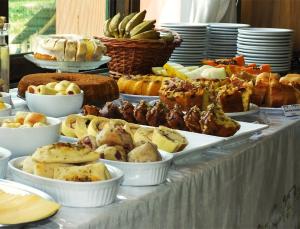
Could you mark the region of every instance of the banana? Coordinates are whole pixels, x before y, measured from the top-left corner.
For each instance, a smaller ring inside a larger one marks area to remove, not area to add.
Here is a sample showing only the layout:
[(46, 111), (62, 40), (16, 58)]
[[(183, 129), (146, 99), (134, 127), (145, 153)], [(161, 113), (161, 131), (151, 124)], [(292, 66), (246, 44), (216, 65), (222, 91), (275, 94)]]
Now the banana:
[(130, 32), (130, 37), (132, 37), (143, 32), (150, 30), (154, 28), (154, 23), (155, 25), (156, 20), (148, 20), (146, 21), (145, 21), (139, 24), (133, 28)]
[(174, 38), (175, 37), (171, 34), (173, 33), (168, 33), (164, 34), (162, 37), (161, 35), (161, 39), (165, 40), (167, 42), (173, 42)]
[(112, 37), (114, 36), (110, 33), (109, 26), (112, 19), (110, 18), (111, 19), (107, 19), (104, 24), (103, 32), (106, 37)]
[(120, 37), (119, 36), (118, 27), (121, 20), (121, 14), (119, 13), (115, 15), (111, 20), (109, 24), (109, 30), (112, 35), (116, 38)]
[(177, 131), (163, 126), (159, 126), (159, 127), (154, 129), (153, 135), (152, 138), (152, 142), (157, 145), (159, 149), (166, 151), (171, 153), (180, 151), (184, 149), (188, 143), (187, 139), (178, 132)]
[(132, 18), (126, 25), (125, 30), (125, 37), (129, 37), (130, 33), (131, 30), (136, 26), (142, 22), (143, 22), (146, 14), (146, 10), (142, 11), (138, 13), (133, 17)]
[(159, 32), (157, 32), (153, 30), (151, 30), (143, 32), (131, 37), (131, 39), (159, 39), (160, 35), (159, 37)]
[(119, 24), (118, 28), (119, 32), (119, 36), (120, 38), (124, 36), (125, 32), (125, 28), (127, 24), (136, 14), (137, 13), (132, 13), (128, 15), (123, 18), (123, 19)]

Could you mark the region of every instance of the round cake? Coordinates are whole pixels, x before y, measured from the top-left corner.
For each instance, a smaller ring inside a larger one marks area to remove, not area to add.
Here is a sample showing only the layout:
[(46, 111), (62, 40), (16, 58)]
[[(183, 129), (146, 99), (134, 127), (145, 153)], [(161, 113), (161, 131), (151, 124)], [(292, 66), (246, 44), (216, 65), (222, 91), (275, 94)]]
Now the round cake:
[(34, 46), (34, 56), (36, 59), (58, 61), (97, 61), (101, 59), (102, 55), (106, 52), (106, 47), (99, 40), (91, 38), (79, 36), (80, 35), (49, 35), (45, 36), (38, 36), (35, 41)]
[(32, 85), (36, 86), (40, 85), (44, 85), (51, 82), (56, 82), (66, 80), (76, 83), (84, 92), (84, 104), (98, 105), (99, 106), (103, 105), (105, 102), (114, 100), (119, 97), (119, 92), (117, 83), (112, 79), (108, 77), (104, 76), (90, 74), (70, 73), (40, 73), (36, 74), (32, 74), (24, 76), (20, 81), (18, 85), (18, 95), (25, 98), (25, 93), (28, 87), (28, 86)]

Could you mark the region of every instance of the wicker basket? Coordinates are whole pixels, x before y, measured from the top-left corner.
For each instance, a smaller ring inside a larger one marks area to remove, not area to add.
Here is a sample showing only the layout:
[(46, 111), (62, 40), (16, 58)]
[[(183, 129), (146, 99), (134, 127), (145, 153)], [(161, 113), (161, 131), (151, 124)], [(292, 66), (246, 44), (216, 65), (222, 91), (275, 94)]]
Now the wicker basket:
[(115, 75), (122, 74), (146, 74), (151, 72), (151, 67), (158, 66), (163, 66), (167, 62), (173, 51), (176, 47), (180, 46), (181, 40), (179, 34), (173, 31), (162, 29), (157, 31), (167, 32), (171, 32), (174, 36), (174, 41), (168, 42), (162, 39), (158, 40), (144, 39), (139, 40), (127, 39), (120, 39), (104, 37), (99, 38), (107, 47), (107, 55), (111, 57), (112, 59), (108, 64), (109, 69), (111, 74)]

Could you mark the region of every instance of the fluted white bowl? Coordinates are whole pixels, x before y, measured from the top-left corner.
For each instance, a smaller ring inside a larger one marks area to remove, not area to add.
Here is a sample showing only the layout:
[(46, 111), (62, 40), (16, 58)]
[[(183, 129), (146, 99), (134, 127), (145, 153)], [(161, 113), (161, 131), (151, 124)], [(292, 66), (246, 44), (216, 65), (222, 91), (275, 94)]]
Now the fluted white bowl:
[(2, 147), (0, 147), (0, 179), (5, 178), (6, 174), (7, 166), (9, 159), (11, 155), (11, 152), (9, 150)]
[(11, 105), (12, 104), (11, 95), (9, 93), (5, 92), (0, 92), (1, 96), (0, 97), (0, 101), (2, 101), (3, 102)]
[[(5, 148), (6, 148), (12, 152), (12, 157), (18, 157), (28, 155), (30, 155), (39, 147), (57, 142), (60, 136), (61, 120), (56, 118), (47, 117), (47, 121), (48, 125), (46, 126), (34, 127), (18, 128), (14, 128), (0, 127), (0, 145)], [(1, 117), (0, 122), (5, 119), (15, 119), (15, 116), (10, 116), (6, 117)]]
[(10, 173), (13, 180), (36, 188), (45, 192), (52, 196), (56, 201), (65, 206), (74, 207), (97, 207), (107, 205), (112, 203), (116, 198), (124, 173), (119, 169), (109, 165), (106, 165), (113, 179), (103, 181), (89, 182), (79, 182), (67, 181), (52, 179), (34, 175), (21, 170), (22, 166), (21, 163), (27, 157), (20, 157), (10, 160), (8, 164)]
[(111, 160), (101, 159), (104, 163), (114, 166), (120, 169), (124, 172), (124, 180), (122, 185), (135, 186), (144, 186), (157, 185), (162, 183), (166, 180), (167, 174), (172, 162), (173, 156), (171, 153), (160, 151), (162, 157), (162, 161), (153, 162), (139, 163), (131, 162), (115, 161)]
[(79, 113), (83, 103), (84, 97), (84, 93), (82, 90), (81, 93), (72, 95), (49, 95), (35, 94), (27, 92), (25, 94), (27, 105), (30, 110), (30, 111), (43, 113), (48, 116), (53, 117), (62, 117), (75, 113)]

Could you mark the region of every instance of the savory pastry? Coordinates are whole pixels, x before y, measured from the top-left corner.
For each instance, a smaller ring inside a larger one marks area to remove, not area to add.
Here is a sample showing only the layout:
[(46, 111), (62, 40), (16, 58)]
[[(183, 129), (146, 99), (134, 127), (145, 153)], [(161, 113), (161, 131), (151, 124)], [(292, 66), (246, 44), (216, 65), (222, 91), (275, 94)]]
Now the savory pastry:
[(127, 121), (128, 122), (133, 123), (135, 122), (134, 113), (134, 106), (130, 103), (127, 101), (123, 101), (121, 106), (120, 111), (123, 117), (123, 119)]
[(103, 128), (106, 123), (109, 122), (109, 119), (102, 117), (94, 117), (91, 121), (88, 126), (87, 131), (88, 134), (96, 137), (98, 134)]
[(70, 137), (74, 137), (75, 138), (77, 137), (75, 132), (76, 120), (79, 116), (80, 115), (68, 115), (64, 121), (63, 119), (61, 131), (63, 135)]
[[(32, 126), (36, 123), (41, 122), (39, 123), (44, 123), (46, 124), (47, 123), (46, 116), (44, 114), (33, 112), (29, 112), (31, 113), (28, 113), (25, 117), (23, 124)], [(17, 117), (17, 114), (16, 115)]]
[(184, 120), (186, 128), (190, 131), (198, 133), (202, 133), (202, 131), (200, 123), (201, 115), (201, 111), (198, 106), (193, 106), (192, 108), (188, 110), (184, 116)]
[(34, 172), (34, 164), (37, 163), (33, 161), (31, 156), (28, 156), (23, 160), (22, 165), (22, 170), (29, 173), (33, 174)]
[(77, 116), (76, 119), (74, 131), (77, 138), (80, 138), (85, 136), (88, 135), (88, 127), (91, 122), (95, 117), (90, 115), (86, 116)]
[(154, 106), (151, 107), (148, 111), (146, 115), (147, 124), (151, 126), (155, 126), (155, 127), (160, 125), (164, 125), (166, 122), (166, 114), (167, 110), (163, 103), (159, 101), (157, 102), (156, 102)]
[(16, 122), (21, 124), (22, 126), (24, 123), (25, 117), (30, 113), (28, 112), (18, 111), (17, 113), (16, 111), (15, 120)]
[(103, 117), (116, 119), (123, 118), (123, 117), (120, 111), (118, 106), (111, 102), (107, 102), (101, 110), (99, 111), (100, 115), (101, 116)]
[(101, 130), (97, 136), (96, 140), (98, 145), (100, 146), (101, 145), (106, 144), (110, 146), (118, 145), (123, 146), (123, 147), (127, 152), (133, 149), (134, 146), (132, 137), (131, 136), (122, 126), (118, 125), (113, 125), (113, 124), (109, 122), (110, 123), (105, 124), (104, 128)]
[(97, 149), (97, 146), (96, 137), (92, 135), (89, 135), (85, 136), (79, 139), (78, 142), (79, 145), (82, 145), (89, 148), (91, 151), (92, 149), (92, 151)]
[(173, 129), (177, 129), (184, 130), (186, 129), (184, 119), (184, 114), (181, 110), (177, 104), (172, 108), (172, 109), (167, 112), (166, 117), (167, 126)]
[(34, 162), (33, 167), (33, 174), (35, 175), (44, 177), (49, 178), (54, 178), (54, 170), (58, 167), (67, 167), (74, 166), (73, 164), (59, 163), (46, 163)]
[(286, 76), (280, 78), (279, 82), (282, 84), (291, 86), (297, 89), (298, 90), (300, 90), (300, 74), (289, 74), (285, 75)]
[(137, 104), (134, 110), (134, 115), (135, 119), (139, 124), (146, 125), (147, 123), (146, 117), (149, 107), (149, 106), (145, 101), (141, 100), (138, 105)]
[(200, 84), (196, 82), (185, 81), (183, 80), (173, 79), (175, 80), (171, 80), (165, 81), (161, 88), (159, 93), (160, 95), (160, 100), (171, 110), (177, 103), (183, 111), (187, 111), (196, 104), (200, 109), (205, 109), (207, 105), (209, 97), (208, 91)]
[(158, 146), (158, 148), (171, 153), (177, 152), (182, 150), (186, 147), (188, 143), (187, 139), (178, 132), (177, 131), (163, 126), (159, 126), (159, 127), (154, 129), (153, 135), (152, 138), (152, 142)]
[(270, 73), (265, 72), (258, 75), (257, 75), (255, 83), (255, 87), (253, 88), (253, 92), (251, 96), (251, 102), (259, 106), (264, 106), (267, 93), (269, 87), (269, 83)]
[(48, 125), (46, 117), (44, 114), (31, 112), (17, 112), (15, 118), (12, 118), (1, 120), (0, 125), (0, 127), (13, 128), (22, 128), (41, 127), (46, 126)]
[(84, 146), (80, 145), (76, 145), (68, 143), (64, 143), (61, 142), (53, 144), (44, 146), (37, 149), (32, 156), (32, 159), (39, 162), (52, 163), (82, 163), (94, 161), (98, 159), (99, 159), (99, 157), (98, 153), (92, 151), (88, 148)]
[(100, 158), (109, 160), (122, 161), (127, 161), (127, 154), (125, 150), (122, 146), (117, 145), (113, 146), (110, 146), (106, 144), (102, 145), (96, 149), (96, 152), (100, 154)]
[(229, 117), (225, 115), (222, 109), (219, 105), (214, 104), (210, 104), (212, 105), (209, 105), (207, 111), (202, 112), (200, 122), (202, 133), (212, 135), (223, 137), (228, 137), (234, 135), (240, 128), (240, 124)]
[(28, 87), (28, 86), (32, 85), (36, 86), (41, 85), (46, 85), (52, 82), (58, 82), (64, 80), (66, 80), (77, 84), (84, 93), (84, 104), (86, 104), (102, 106), (105, 102), (114, 100), (119, 97), (119, 92), (117, 84), (114, 80), (109, 77), (105, 76), (91, 74), (69, 73), (38, 73), (24, 76), (19, 82), (18, 87), (18, 95), (25, 98), (25, 93)]
[(142, 95), (154, 96), (158, 96), (159, 92), (160, 89), (163, 81), (170, 79), (169, 77), (160, 76), (152, 75), (140, 75), (132, 76), (134, 75), (131, 75), (127, 76), (123, 76), (119, 78), (118, 83), (119, 89), (121, 93), (131, 94)]
[(134, 139), (133, 137), (135, 145), (138, 145), (143, 144), (147, 142), (151, 142), (152, 141), (153, 129), (154, 128), (145, 127), (142, 127), (138, 128), (134, 134)]
[(136, 163), (150, 162), (161, 161), (162, 159), (160, 153), (159, 153), (156, 145), (152, 143), (148, 142), (145, 143), (135, 148), (128, 153), (128, 162), (138, 162)]
[(55, 167), (54, 169), (54, 173), (53, 178), (56, 179), (68, 181), (71, 181), (88, 182), (106, 180), (111, 179), (111, 176), (108, 170), (104, 164), (100, 162), (95, 163), (81, 166), (61, 167)]
[(125, 131), (126, 131), (131, 135), (132, 139), (134, 139), (134, 135), (139, 128), (141, 128), (141, 126), (137, 124), (131, 123), (126, 123), (123, 127)]
[(228, 84), (218, 88), (217, 101), (221, 106), (224, 112), (230, 113), (231, 112), (243, 112), (244, 110), (243, 102), (242, 97), (242, 93), (238, 90), (239, 89), (231, 84)]

